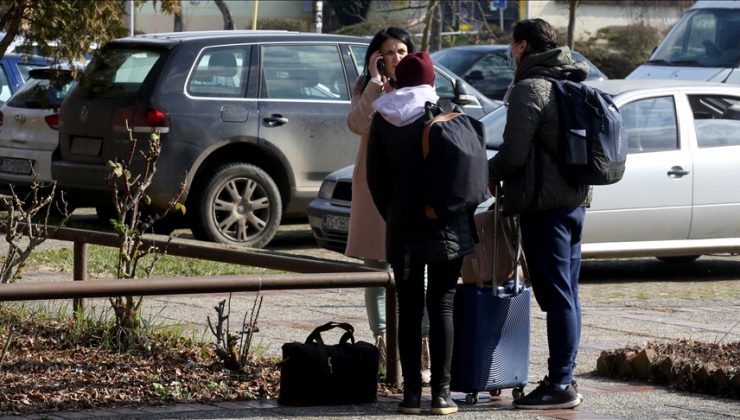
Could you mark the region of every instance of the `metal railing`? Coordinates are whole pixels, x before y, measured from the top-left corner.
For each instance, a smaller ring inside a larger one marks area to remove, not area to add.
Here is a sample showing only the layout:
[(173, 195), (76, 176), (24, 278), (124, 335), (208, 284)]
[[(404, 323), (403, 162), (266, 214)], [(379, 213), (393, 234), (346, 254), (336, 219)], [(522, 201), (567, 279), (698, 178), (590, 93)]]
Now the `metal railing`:
[[(396, 349), (396, 330), (397, 326), (395, 285), (392, 273), (369, 268), (358, 264), (264, 250), (239, 247), (157, 235), (150, 235), (144, 238), (145, 246), (156, 246), (171, 255), (293, 272), (288, 274), (211, 276), (205, 277), (161, 277), (142, 279), (121, 279), (86, 282), (87, 274), (87, 244), (116, 247), (120, 244), (118, 234), (63, 227), (53, 230), (50, 234), (50, 239), (73, 242), (73, 278), (74, 282), (0, 284), (0, 301), (13, 301), (59, 299), (74, 299), (75, 311), (81, 311), (84, 305), (83, 298), (101, 297), (240, 292), (274, 290), (349, 288), (380, 287), (386, 288), (386, 323), (387, 349)], [(386, 383), (400, 387), (400, 368), (397, 351), (387, 350)]]

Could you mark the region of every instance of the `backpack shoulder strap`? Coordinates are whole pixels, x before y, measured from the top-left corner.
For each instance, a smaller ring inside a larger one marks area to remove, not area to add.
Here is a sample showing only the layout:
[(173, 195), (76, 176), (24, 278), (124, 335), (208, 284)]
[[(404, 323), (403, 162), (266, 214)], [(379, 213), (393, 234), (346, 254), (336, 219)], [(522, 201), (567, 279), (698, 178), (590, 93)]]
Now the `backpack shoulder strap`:
[(464, 114), (456, 112), (452, 112), (450, 113), (442, 114), (438, 115), (426, 124), (423, 132), (422, 139), (422, 146), (423, 158), (426, 159), (429, 153), (429, 137), (430, 131), (433, 125), (439, 122), (444, 122), (452, 120)]

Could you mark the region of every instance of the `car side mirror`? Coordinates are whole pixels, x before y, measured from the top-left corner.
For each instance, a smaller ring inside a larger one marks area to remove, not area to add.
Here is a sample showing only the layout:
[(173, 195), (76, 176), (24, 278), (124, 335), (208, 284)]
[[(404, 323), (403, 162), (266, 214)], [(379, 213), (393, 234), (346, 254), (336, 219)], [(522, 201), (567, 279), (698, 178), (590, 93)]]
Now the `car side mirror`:
[(483, 80), (484, 78), (482, 71), (478, 70), (473, 70), (465, 76), (465, 80), (469, 82), (472, 81), (476, 81)]
[(454, 92), (455, 94), (453, 102), (461, 106), (479, 103), (475, 95), (471, 93), (467, 90), (466, 85), (459, 80), (456, 80), (454, 88)]

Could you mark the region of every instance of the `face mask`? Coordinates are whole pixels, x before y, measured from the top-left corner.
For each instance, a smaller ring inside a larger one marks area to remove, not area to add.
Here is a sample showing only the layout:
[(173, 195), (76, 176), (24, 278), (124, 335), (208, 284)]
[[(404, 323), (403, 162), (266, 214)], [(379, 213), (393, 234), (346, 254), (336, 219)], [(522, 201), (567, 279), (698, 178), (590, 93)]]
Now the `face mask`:
[(508, 45), (508, 51), (507, 49), (508, 55), (508, 63), (510, 67), (516, 67), (516, 61), (513, 56), (513, 52), (512, 51), (514, 46), (520, 43), (521, 41)]

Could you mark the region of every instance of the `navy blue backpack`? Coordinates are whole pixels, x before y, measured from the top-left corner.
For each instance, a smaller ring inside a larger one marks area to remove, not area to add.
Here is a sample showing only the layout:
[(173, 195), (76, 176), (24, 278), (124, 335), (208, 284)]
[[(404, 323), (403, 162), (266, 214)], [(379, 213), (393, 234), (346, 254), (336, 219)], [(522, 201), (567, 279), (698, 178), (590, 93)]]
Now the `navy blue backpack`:
[(485, 143), (485, 128), (481, 122), (465, 114), (459, 108), (447, 112), (436, 104), (426, 103), (427, 122), (422, 137), (422, 150), (424, 162), (423, 173), (423, 196), (426, 216), (430, 219), (443, 218), (457, 211), (472, 211), (490, 196), (488, 188), (488, 164)]
[(628, 146), (627, 135), (621, 114), (608, 95), (587, 85), (566, 80), (547, 79), (553, 83), (559, 99), (562, 143), (561, 151), (566, 175), (575, 183), (594, 185), (606, 185), (618, 182), (624, 175)]

